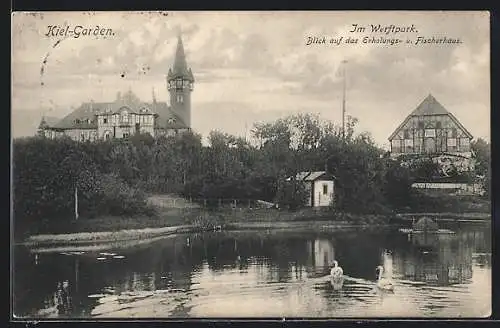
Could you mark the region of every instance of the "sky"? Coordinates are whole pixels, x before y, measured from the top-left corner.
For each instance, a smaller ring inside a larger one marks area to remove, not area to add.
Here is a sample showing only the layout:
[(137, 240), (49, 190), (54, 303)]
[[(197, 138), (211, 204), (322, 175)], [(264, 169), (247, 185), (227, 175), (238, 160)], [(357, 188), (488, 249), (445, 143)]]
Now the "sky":
[[(12, 137), (33, 135), (43, 115), (63, 117), (84, 102), (92, 100), (99, 102), (113, 101), (117, 93), (131, 90), (144, 101), (151, 101), (154, 93), (158, 101), (169, 101), (165, 76), (172, 65), (178, 34), (181, 33), (188, 63), (196, 80), (192, 98), (192, 129), (206, 137), (213, 129), (241, 136), (248, 135), (254, 122), (269, 121), (295, 113), (312, 113), (341, 125), (342, 114), (342, 77), (339, 73), (342, 61), (346, 59), (346, 113), (358, 119), (357, 131), (370, 133), (379, 146), (388, 147), (387, 138), (401, 122), (430, 93), (461, 122), (475, 138), (490, 139), (490, 47), (489, 14), (485, 12), (352, 12), (346, 11), (296, 12), (108, 12), (87, 13), (69, 12), (19, 13), (12, 14)], [(50, 25), (112, 29), (114, 35), (67, 37), (45, 35)], [(460, 44), (362, 44), (364, 36), (387, 39), (396, 38), (414, 40), (418, 37), (460, 39)], [(358, 38), (358, 44), (332, 43), (306, 45), (309, 37), (326, 38)], [(414, 25), (416, 31), (384, 34), (371, 32), (371, 25), (403, 27)], [(350, 33), (353, 23), (367, 28), (364, 32)]]

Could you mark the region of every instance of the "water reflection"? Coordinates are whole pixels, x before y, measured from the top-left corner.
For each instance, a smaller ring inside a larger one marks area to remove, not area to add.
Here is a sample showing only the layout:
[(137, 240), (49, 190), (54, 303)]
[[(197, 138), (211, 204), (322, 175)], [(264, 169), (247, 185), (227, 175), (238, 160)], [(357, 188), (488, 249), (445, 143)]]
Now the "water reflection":
[(415, 281), (424, 282), (428, 284), (443, 286), (454, 284), (462, 284), (472, 278), (472, 258), (474, 239), (472, 234), (466, 233), (457, 235), (451, 234), (421, 233), (410, 234), (410, 241), (405, 248), (400, 248), (395, 251), (395, 273), (399, 278)]
[[(453, 235), (417, 234), (409, 236), (393, 232), (356, 232), (322, 233), (312, 232), (278, 233), (244, 232), (195, 234), (165, 238), (148, 244), (111, 250), (107, 253), (30, 254), (23, 249), (15, 250), (15, 313), (20, 316), (43, 317), (87, 317), (91, 316), (122, 317), (276, 316), (330, 317), (399, 316), (448, 316), (481, 314), (489, 307), (490, 264), (488, 232), (463, 230)], [(385, 277), (395, 280), (394, 295), (382, 295), (376, 288), (377, 277), (375, 270), (378, 265), (384, 266)], [(329, 273), (335, 260), (342, 267), (345, 279), (340, 283), (332, 281)], [(451, 290), (441, 288), (456, 285), (464, 287)], [(434, 286), (441, 289), (429, 291)]]

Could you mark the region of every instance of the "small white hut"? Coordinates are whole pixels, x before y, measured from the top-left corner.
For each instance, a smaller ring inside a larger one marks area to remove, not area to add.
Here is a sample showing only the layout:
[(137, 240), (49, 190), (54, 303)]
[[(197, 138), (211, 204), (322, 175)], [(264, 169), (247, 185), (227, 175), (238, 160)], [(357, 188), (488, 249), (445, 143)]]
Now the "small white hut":
[[(301, 181), (304, 183), (306, 192), (308, 193), (308, 198), (306, 202), (306, 206), (319, 207), (328, 206), (332, 204), (335, 195), (334, 190), (335, 185), (334, 183), (335, 177), (325, 171), (304, 171), (297, 174), (295, 178), (296, 181)], [(292, 180), (290, 178), (286, 180)]]

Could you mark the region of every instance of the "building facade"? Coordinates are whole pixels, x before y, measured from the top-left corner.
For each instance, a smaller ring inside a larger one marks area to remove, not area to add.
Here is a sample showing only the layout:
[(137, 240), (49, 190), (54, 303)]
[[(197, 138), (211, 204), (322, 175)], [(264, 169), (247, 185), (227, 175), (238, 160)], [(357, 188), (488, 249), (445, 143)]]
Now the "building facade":
[(330, 206), (334, 200), (334, 180), (336, 179), (325, 171), (318, 171), (312, 172), (306, 171), (304, 172), (300, 172), (296, 175), (295, 180), (298, 181), (302, 181), (304, 184), (305, 190), (307, 194), (306, 206), (313, 207), (321, 207)]
[(456, 155), (462, 157), (469, 158), (472, 156), (470, 144), (473, 137), (461, 123), (449, 112), (430, 94), (396, 129), (389, 138), (391, 149), (391, 156), (396, 157), (407, 154), (427, 155), (444, 154)]
[(149, 134), (155, 137), (163, 135), (171, 135), (191, 129), (191, 94), (195, 82), (193, 74), (187, 63), (182, 40), (179, 35), (173, 66), (168, 72), (166, 81), (170, 99), (170, 106), (165, 102), (157, 102), (154, 93), (152, 102), (143, 102), (130, 90), (124, 94), (118, 93), (114, 101), (102, 103), (88, 102), (82, 104), (76, 109), (65, 117), (57, 121), (43, 117), (38, 130), (38, 134), (50, 138), (66, 136), (78, 141), (84, 141), (107, 140), (115, 138), (127, 138), (134, 134)]

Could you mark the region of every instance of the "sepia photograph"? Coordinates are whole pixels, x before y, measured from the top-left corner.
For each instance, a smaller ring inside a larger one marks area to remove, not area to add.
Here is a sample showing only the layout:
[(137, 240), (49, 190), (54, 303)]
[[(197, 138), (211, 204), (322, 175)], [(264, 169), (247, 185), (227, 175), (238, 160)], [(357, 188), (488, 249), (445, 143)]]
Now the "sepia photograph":
[(487, 318), (492, 315), (492, 261), (490, 115), (490, 14), (486, 11), (243, 11), (49, 12), (12, 12), (11, 17), (11, 321), (130, 319), (304, 318), (315, 319), (423, 318), (434, 319)]

